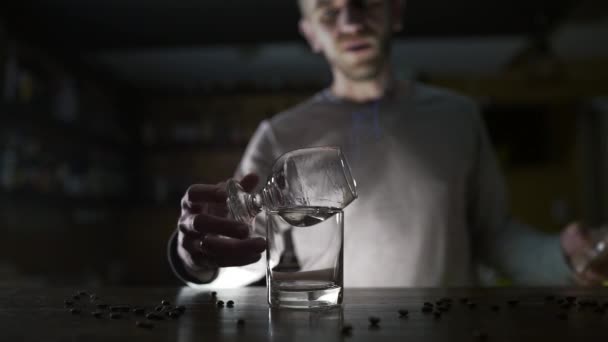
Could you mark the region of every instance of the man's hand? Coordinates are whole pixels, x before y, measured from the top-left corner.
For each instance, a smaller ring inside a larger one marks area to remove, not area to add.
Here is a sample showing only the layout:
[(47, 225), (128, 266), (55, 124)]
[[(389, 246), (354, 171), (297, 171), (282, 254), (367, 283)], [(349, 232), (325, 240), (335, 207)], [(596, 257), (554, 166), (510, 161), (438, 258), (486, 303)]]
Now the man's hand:
[[(228, 211), (226, 203), (226, 183), (222, 182), (216, 185), (196, 184), (189, 187), (181, 202), (181, 215), (178, 222), (178, 254), (188, 272), (199, 279), (208, 277), (216, 271), (217, 267), (240, 266), (253, 263), (261, 259), (261, 254), (266, 248), (266, 241), (262, 238), (249, 238), (250, 227), (246, 224), (227, 218)], [(248, 192), (255, 188), (259, 178), (253, 174), (248, 174), (239, 182), (244, 190)]]
[(563, 251), (575, 275), (575, 279), (580, 285), (589, 286), (598, 286), (608, 279), (608, 249), (604, 252), (597, 248), (600, 240), (607, 237), (602, 234), (593, 234), (590, 230), (583, 228), (579, 223), (572, 223), (565, 228), (561, 234), (560, 239)]

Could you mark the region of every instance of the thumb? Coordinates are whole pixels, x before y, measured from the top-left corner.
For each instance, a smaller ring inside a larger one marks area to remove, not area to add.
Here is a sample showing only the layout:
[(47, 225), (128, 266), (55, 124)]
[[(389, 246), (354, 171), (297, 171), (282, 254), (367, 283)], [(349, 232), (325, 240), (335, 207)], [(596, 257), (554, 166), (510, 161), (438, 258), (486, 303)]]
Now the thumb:
[(250, 192), (255, 188), (259, 181), (259, 177), (255, 174), (253, 173), (249, 173), (242, 178), (239, 183), (243, 188), (246, 192)]

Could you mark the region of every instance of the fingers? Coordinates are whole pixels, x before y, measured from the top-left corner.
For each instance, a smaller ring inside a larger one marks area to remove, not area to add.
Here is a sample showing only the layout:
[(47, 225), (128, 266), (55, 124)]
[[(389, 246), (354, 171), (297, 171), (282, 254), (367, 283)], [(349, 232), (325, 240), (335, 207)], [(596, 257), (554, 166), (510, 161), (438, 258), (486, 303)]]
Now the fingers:
[(249, 226), (243, 223), (230, 219), (204, 214), (200, 214), (196, 215), (186, 215), (181, 217), (178, 225), (180, 230), (185, 234), (199, 236), (210, 234), (221, 235), (238, 239), (244, 239), (249, 236)]
[(204, 237), (202, 244), (204, 253), (212, 255), (218, 264), (231, 264), (248, 261), (250, 263), (253, 258), (263, 252), (266, 248), (266, 240), (262, 238), (255, 238), (240, 240), (209, 235)]
[(246, 192), (250, 192), (254, 190), (259, 181), (259, 177), (255, 174), (253, 173), (249, 173), (243, 177), (239, 183)]
[(195, 203), (222, 203), (226, 201), (227, 194), (224, 186), (218, 185), (198, 184), (194, 184), (189, 187), (182, 201), (190, 204)]
[(202, 245), (200, 239), (182, 235), (180, 239), (183, 250), (180, 254), (186, 265), (192, 269), (204, 269), (208, 266), (210, 261), (221, 267), (244, 266), (258, 261), (261, 257), (266, 245), (265, 239), (261, 238), (243, 240), (206, 236)]

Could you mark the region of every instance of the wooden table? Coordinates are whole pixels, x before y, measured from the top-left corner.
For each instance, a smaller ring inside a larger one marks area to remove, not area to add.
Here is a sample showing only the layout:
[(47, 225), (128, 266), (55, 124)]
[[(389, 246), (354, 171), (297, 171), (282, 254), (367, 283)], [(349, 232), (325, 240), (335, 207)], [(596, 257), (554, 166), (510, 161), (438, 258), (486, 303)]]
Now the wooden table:
[[(75, 307), (82, 308), (81, 314), (73, 314), (64, 306), (64, 300), (76, 293), (77, 289), (0, 289), (0, 341), (155, 341), (199, 342), (206, 341), (418, 341), (483, 341), (486, 333), (488, 341), (605, 341), (608, 337), (608, 315), (601, 308), (608, 300), (608, 289), (520, 289), (514, 288), (492, 289), (346, 289), (343, 308), (316, 311), (270, 310), (267, 305), (265, 288), (217, 289), (217, 298), (213, 298), (210, 293), (184, 288), (171, 289), (135, 288), (91, 289), (88, 293), (95, 293), (101, 301), (111, 305), (143, 306), (152, 311), (164, 299), (186, 307), (186, 311), (180, 318), (156, 321), (151, 329), (137, 327), (135, 321), (146, 319), (131, 313), (124, 314), (121, 319), (109, 319), (107, 310), (100, 319), (90, 315), (95, 309), (88, 296), (76, 302)], [(424, 302), (436, 302), (443, 297), (452, 298), (451, 308), (438, 317), (420, 312)], [(218, 308), (215, 300), (234, 300), (234, 308)], [(576, 296), (572, 305), (561, 308), (558, 300), (566, 302), (565, 296)], [(377, 328), (370, 327), (369, 316), (376, 316), (381, 319)], [(399, 318), (398, 309), (409, 309), (409, 318)], [(350, 335), (343, 334), (342, 329), (347, 323), (354, 327)], [(463, 303), (462, 298), (468, 298), (476, 307)], [(245, 319), (245, 324), (240, 326), (236, 323), (239, 318)], [(508, 300), (519, 300), (516, 305), (508, 305)], [(555, 300), (546, 300), (549, 295), (555, 296)]]

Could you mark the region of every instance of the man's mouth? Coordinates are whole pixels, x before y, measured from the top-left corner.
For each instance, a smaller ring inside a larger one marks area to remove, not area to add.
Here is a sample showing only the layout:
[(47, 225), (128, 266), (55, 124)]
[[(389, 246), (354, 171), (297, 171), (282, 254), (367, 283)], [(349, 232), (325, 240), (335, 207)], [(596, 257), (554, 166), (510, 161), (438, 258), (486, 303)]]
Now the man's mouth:
[(363, 42), (359, 42), (361, 43), (356, 43), (346, 44), (345, 46), (345, 50), (349, 52), (358, 52), (366, 50), (371, 48), (372, 46), (371, 44)]

